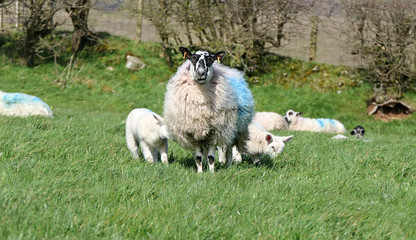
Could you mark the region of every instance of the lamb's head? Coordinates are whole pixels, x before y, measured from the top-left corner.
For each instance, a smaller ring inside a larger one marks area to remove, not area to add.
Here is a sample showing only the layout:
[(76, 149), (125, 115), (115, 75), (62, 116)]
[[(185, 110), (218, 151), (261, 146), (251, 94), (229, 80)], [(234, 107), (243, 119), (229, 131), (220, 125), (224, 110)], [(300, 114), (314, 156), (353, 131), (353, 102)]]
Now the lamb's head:
[(364, 127), (360, 126), (356, 126), (353, 130), (353, 131), (350, 132), (350, 134), (355, 136), (356, 138), (360, 138), (360, 139), (364, 137), (365, 131)]
[(286, 112), (286, 116), (285, 114), (284, 118), (286, 121), (286, 122), (290, 124), (295, 118), (302, 115), (304, 113), (300, 112), (296, 112), (293, 110), (289, 110)]
[(161, 138), (168, 139), (169, 139), (169, 136), (164, 119), (154, 114), (153, 115), (153, 116), (156, 120), (157, 126), (158, 124), (161, 128), (160, 129), (160, 133), (159, 133)]
[(274, 158), (278, 156), (281, 152), (282, 153), (285, 146), (285, 143), (289, 141), (293, 138), (293, 135), (289, 136), (282, 137), (271, 135), (273, 134), (268, 133), (266, 136), (267, 146), (265, 153), (266, 154)]
[(225, 51), (219, 51), (213, 55), (206, 51), (198, 51), (194, 53), (184, 47), (180, 47), (179, 49), (183, 55), (183, 57), (188, 59), (191, 61), (190, 72), (193, 79), (199, 83), (203, 84), (211, 80), (213, 74), (213, 70), (212, 66), (214, 62), (223, 59), (225, 55)]

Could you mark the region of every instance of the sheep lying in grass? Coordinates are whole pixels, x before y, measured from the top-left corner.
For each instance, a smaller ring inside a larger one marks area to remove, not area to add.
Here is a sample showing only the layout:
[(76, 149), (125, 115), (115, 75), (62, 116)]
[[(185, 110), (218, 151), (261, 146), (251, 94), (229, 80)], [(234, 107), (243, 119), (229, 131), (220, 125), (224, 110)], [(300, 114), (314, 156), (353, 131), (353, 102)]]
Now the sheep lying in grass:
[(158, 150), (160, 153), (162, 162), (168, 165), (168, 134), (164, 123), (164, 119), (157, 114), (145, 108), (139, 108), (131, 111), (128, 116), (126, 122), (126, 139), (127, 145), (132, 154), (135, 159), (139, 159), (138, 147), (139, 143), (144, 159), (149, 162), (158, 162)]
[(327, 119), (320, 118), (316, 119), (310, 118), (302, 118), (302, 113), (293, 111), (294, 110), (288, 110), (286, 113), (285, 117), (284, 117), (289, 124), (289, 130), (303, 131), (320, 132), (336, 133), (341, 134), (345, 132), (345, 128), (343, 124), (337, 120), (331, 119)]
[[(276, 136), (267, 131), (262, 125), (258, 123), (253, 121), (248, 128), (248, 136), (245, 143), (245, 148), (241, 150), (242, 152), (251, 156), (254, 164), (260, 163), (260, 156), (264, 154), (273, 158), (277, 157), (283, 151), (286, 142), (290, 141), (294, 135), (282, 137)], [(236, 162), (242, 162), (242, 157), (240, 152), (236, 147), (233, 147), (233, 160)], [(219, 148), (219, 155), (220, 161), (224, 161), (224, 149)]]
[(22, 93), (8, 93), (0, 91), (0, 115), (12, 116), (25, 117), (35, 115), (50, 117), (54, 117), (50, 108), (47, 104), (37, 97), (29, 95)]
[(256, 112), (255, 117), (254, 115), (253, 121), (254, 121), (262, 125), (267, 131), (280, 130), (284, 130), (289, 129), (289, 126), (286, 120), (281, 115), (274, 112)]
[(254, 111), (254, 102), (241, 71), (227, 67), (215, 62), (220, 60), (225, 56), (225, 52), (221, 51), (213, 55), (205, 51), (191, 52), (182, 46), (180, 50), (187, 61), (180, 66), (175, 75), (168, 81), (164, 104), (164, 113), (166, 125), (170, 138), (181, 145), (182, 147), (195, 150), (196, 156), (195, 160), (198, 172), (202, 172), (202, 165), (203, 155), (207, 156), (209, 171), (214, 171), (215, 154), (216, 146), (228, 146), (226, 153), (227, 163), (231, 165), (232, 157), (232, 145), (236, 143), (240, 137), (247, 134), (248, 125), (252, 119)]

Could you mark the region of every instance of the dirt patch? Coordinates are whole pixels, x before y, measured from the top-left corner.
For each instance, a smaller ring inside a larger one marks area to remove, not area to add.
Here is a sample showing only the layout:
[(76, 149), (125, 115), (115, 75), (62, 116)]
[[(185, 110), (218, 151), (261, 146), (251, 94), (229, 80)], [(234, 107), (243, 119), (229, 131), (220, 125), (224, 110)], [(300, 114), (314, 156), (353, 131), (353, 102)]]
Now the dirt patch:
[(409, 116), (415, 110), (412, 107), (400, 101), (392, 100), (390, 100), (383, 103), (378, 104), (372, 101), (369, 105), (368, 103), (367, 111), (369, 115), (373, 115), (375, 119), (381, 120), (387, 122), (393, 120), (400, 120)]

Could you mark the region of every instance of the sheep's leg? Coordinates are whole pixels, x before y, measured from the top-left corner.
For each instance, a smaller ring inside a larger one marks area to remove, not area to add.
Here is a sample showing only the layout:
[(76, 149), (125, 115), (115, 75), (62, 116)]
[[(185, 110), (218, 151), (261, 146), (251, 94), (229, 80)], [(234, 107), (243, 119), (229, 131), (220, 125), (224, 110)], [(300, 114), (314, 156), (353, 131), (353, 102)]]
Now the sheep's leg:
[(137, 142), (134, 137), (132, 132), (128, 130), (126, 132), (126, 141), (128, 149), (129, 149), (133, 156), (133, 158), (138, 159), (139, 157), (139, 151)]
[(227, 167), (230, 167), (232, 162), (232, 145), (228, 146), (227, 145), (226, 154)]
[(161, 161), (166, 164), (168, 164), (168, 142), (167, 140), (163, 142), (159, 147), (159, 151), (161, 155)]
[(154, 160), (154, 155), (155, 149), (150, 148), (147, 144), (142, 141), (140, 143), (140, 147), (143, 154), (145, 160), (148, 162), (152, 163)]
[(219, 146), (218, 149), (219, 161), (221, 164), (225, 164), (226, 162), (226, 146)]
[(203, 154), (201, 147), (196, 147), (195, 151), (196, 155), (195, 163), (196, 163), (197, 168), (197, 172), (200, 173), (202, 172), (202, 168)]
[(208, 154), (207, 156), (209, 168), (210, 172), (214, 172), (215, 156), (215, 151), (216, 147), (214, 146), (210, 146), (208, 150)]

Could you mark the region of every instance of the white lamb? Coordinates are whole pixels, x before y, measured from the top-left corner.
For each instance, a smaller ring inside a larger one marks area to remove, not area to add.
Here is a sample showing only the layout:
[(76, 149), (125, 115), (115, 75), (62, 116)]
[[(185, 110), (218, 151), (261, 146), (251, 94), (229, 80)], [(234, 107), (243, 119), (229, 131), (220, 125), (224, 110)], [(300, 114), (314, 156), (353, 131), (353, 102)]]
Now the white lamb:
[(255, 117), (254, 115), (253, 121), (254, 121), (262, 125), (267, 131), (280, 130), (285, 130), (289, 129), (289, 126), (287, 122), (284, 118), (283, 116), (274, 112), (256, 112)]
[(160, 153), (162, 162), (168, 165), (168, 134), (164, 123), (164, 119), (157, 114), (145, 108), (139, 108), (131, 111), (128, 116), (126, 122), (126, 139), (127, 145), (132, 154), (135, 159), (139, 159), (138, 147), (139, 143), (144, 159), (149, 162), (158, 162), (158, 150)]
[(303, 131), (320, 132), (324, 132), (341, 134), (345, 132), (345, 128), (343, 124), (337, 120), (325, 118), (325, 119), (321, 118), (315, 119), (311, 118), (307, 118), (301, 117), (302, 113), (293, 111), (294, 110), (288, 110), (286, 113), (285, 117), (284, 117), (289, 124), (289, 130)]
[[(275, 158), (283, 151), (286, 142), (290, 141), (294, 135), (282, 137), (276, 136), (267, 131), (262, 125), (258, 123), (253, 121), (249, 126), (249, 133), (246, 142), (245, 148), (242, 149), (242, 152), (251, 156), (253, 160), (253, 164), (256, 164), (260, 162), (260, 157), (264, 154), (269, 156)], [(236, 147), (233, 147), (233, 160), (237, 162), (241, 162), (242, 158), (241, 154)], [(224, 161), (224, 149), (219, 148), (219, 155), (220, 161)]]
[(49, 117), (54, 117), (50, 108), (47, 104), (37, 97), (29, 95), (22, 93), (8, 93), (0, 91), (0, 115), (13, 116), (24, 117), (36, 115), (44, 116)]
[(232, 145), (239, 144), (238, 140), (247, 135), (248, 126), (254, 116), (254, 102), (250, 91), (244, 79), (243, 73), (215, 62), (225, 57), (225, 52), (221, 51), (213, 55), (205, 51), (191, 52), (182, 46), (180, 50), (187, 60), (178, 69), (176, 73), (169, 81), (167, 85), (167, 91), (165, 95), (164, 108), (165, 123), (171, 140), (179, 143), (182, 147), (195, 150), (196, 156), (195, 160), (198, 172), (202, 172), (203, 155), (207, 156), (209, 171), (214, 172), (215, 152), (217, 146), (228, 146), (226, 156), (228, 165), (232, 160)]

